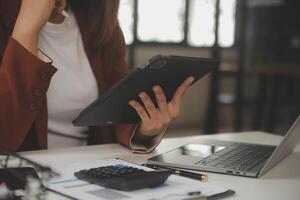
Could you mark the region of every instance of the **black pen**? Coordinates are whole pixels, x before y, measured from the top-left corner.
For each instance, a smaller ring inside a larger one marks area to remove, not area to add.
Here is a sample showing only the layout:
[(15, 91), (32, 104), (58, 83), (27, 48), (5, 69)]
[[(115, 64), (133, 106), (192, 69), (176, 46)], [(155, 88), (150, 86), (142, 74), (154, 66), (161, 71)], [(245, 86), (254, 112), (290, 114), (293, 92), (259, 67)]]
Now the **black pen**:
[(142, 165), (150, 168), (159, 170), (161, 169), (165, 169), (169, 170), (174, 174), (180, 176), (186, 177), (198, 180), (206, 182), (208, 181), (208, 175), (199, 173), (195, 173), (191, 172), (176, 168), (169, 167), (158, 165), (148, 164), (144, 164)]

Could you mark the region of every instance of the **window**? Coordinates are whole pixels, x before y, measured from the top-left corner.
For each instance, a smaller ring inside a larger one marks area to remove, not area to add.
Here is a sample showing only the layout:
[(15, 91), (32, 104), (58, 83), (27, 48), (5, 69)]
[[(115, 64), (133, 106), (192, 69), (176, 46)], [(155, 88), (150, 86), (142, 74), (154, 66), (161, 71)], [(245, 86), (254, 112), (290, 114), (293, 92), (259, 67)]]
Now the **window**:
[[(185, 42), (185, 37), (187, 45), (199, 47), (210, 47), (214, 45), (215, 41), (215, 26), (216, 4), (217, 0), (121, 0), (120, 2), (119, 21), (125, 36), (126, 44), (130, 45), (135, 41), (145, 42), (176, 43)], [(234, 44), (235, 34), (235, 14), (236, 0), (220, 0), (219, 29), (219, 35), (218, 44), (222, 47), (230, 47)], [(186, 2), (189, 2), (189, 15), (187, 19), (185, 18), (186, 12)], [(134, 24), (137, 24), (137, 38), (134, 38), (133, 29), (134, 31)], [(187, 22), (188, 24), (188, 28), (187, 35), (184, 34), (184, 28)], [(136, 11), (134, 11), (134, 3), (137, 2), (138, 6)], [(134, 12), (137, 12), (138, 19), (134, 18)], [(134, 23), (135, 19), (138, 22)]]
[(139, 0), (138, 5), (138, 24), (137, 31), (138, 39), (145, 42), (157, 41), (158, 42), (180, 42), (184, 39), (184, 35), (183, 30), (184, 24), (185, 0)]
[(219, 28), (219, 40), (218, 42), (221, 47), (229, 47), (233, 45), (234, 44), (235, 28), (235, 18), (236, 4), (236, 0), (220, 0), (220, 9)]
[(125, 40), (127, 45), (128, 45), (132, 44), (133, 40), (133, 26), (134, 22), (133, 11), (133, 5), (134, 1), (132, 0), (121, 0), (120, 3), (119, 15), (118, 17), (120, 25), (121, 26), (124, 33)]
[(189, 22), (188, 41), (188, 45), (189, 44), (193, 46), (212, 46), (215, 42), (215, 33), (214, 35), (215, 27), (215, 8), (216, 0), (190, 0), (190, 5), (189, 7), (190, 11), (190, 15), (188, 20)]

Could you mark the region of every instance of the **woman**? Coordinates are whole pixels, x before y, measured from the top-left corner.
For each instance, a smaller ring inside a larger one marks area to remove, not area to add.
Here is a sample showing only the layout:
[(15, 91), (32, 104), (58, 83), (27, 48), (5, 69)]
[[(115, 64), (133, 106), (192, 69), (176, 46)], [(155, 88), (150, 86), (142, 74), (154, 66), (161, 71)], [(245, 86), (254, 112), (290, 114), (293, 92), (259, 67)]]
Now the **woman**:
[(0, 73), (0, 147), (17, 151), (62, 147), (105, 143), (118, 142), (130, 148), (135, 152), (149, 152), (158, 144), (168, 124), (179, 115), (182, 96), (193, 81), (192, 77), (188, 78), (177, 90), (172, 101), (168, 104), (162, 89), (158, 86), (152, 87), (159, 105), (157, 109), (145, 91), (138, 94), (146, 108), (133, 99), (129, 103), (137, 112), (141, 119), (141, 123), (124, 125), (97, 127), (74, 127), (71, 122), (86, 106), (128, 73), (128, 67), (125, 61), (126, 49), (122, 32), (118, 24), (117, 16), (119, 4), (119, 0), (91, 0), (87, 1), (77, 0), (38, 0), (0, 0), (0, 54), (2, 58)]

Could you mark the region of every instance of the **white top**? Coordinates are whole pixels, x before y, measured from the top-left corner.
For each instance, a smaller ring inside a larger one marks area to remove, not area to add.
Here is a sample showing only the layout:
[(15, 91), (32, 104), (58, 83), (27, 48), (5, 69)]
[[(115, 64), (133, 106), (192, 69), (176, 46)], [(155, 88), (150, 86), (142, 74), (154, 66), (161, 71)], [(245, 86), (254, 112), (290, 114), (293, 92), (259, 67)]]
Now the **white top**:
[[(44, 27), (40, 33), (38, 47), (53, 60), (53, 64), (58, 70), (52, 78), (49, 89), (47, 93), (48, 117), (48, 148), (52, 148), (76, 146), (85, 144), (87, 135), (85, 133), (88, 129), (88, 127), (76, 127), (72, 125), (72, 122), (84, 108), (98, 98), (98, 90), (96, 80), (93, 73), (83, 46), (81, 35), (73, 13), (69, 11), (69, 15), (65, 19), (63, 23), (59, 24), (55, 24), (48, 22)], [(72, 138), (61, 136), (62, 134), (73, 137)]]

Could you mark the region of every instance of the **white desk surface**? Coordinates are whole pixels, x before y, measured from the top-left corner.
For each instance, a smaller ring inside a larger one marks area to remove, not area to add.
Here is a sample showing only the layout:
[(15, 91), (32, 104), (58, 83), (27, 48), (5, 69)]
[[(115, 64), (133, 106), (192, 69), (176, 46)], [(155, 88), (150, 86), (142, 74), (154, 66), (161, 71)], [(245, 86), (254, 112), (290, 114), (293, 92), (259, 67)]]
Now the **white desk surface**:
[[(281, 141), (282, 137), (270, 134), (259, 132), (243, 132), (245, 133), (240, 133), (193, 136), (188, 137), (170, 138), (164, 139), (153, 153), (144, 155), (131, 153), (131, 151), (124, 147), (118, 144), (99, 145), (62, 149), (29, 152), (23, 153), (24, 156), (35, 161), (45, 165), (49, 165), (59, 169), (59, 166), (80, 161), (87, 161), (110, 158), (116, 157), (120, 157), (128, 161), (136, 163), (144, 163), (146, 159), (154, 155), (168, 151), (183, 144), (187, 143), (196, 139), (203, 138), (226, 140), (244, 142), (266, 144), (276, 145)], [(209, 177), (209, 184), (228, 188), (237, 191), (235, 195), (225, 199), (232, 200), (240, 199), (245, 200), (284, 200), (296, 200), (300, 199), (300, 146), (299, 144), (293, 153), (273, 168), (266, 174), (260, 178), (250, 178), (227, 175), (212, 173), (207, 173)], [(63, 198), (50, 193), (49, 199), (61, 199)]]

